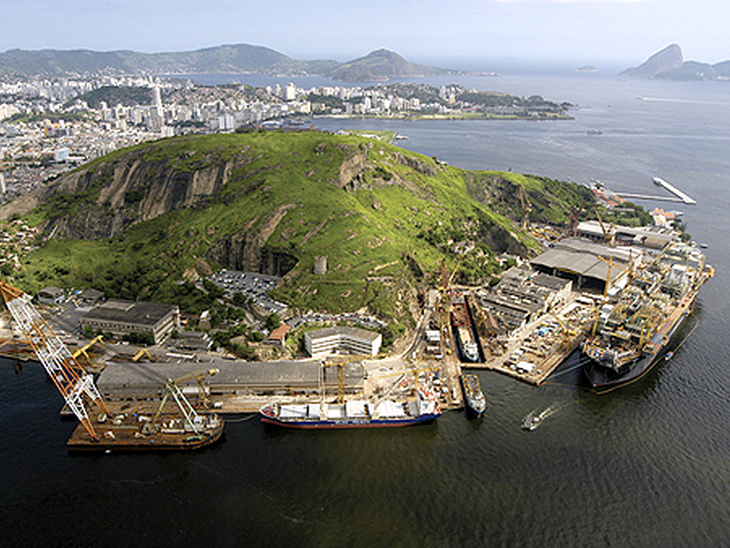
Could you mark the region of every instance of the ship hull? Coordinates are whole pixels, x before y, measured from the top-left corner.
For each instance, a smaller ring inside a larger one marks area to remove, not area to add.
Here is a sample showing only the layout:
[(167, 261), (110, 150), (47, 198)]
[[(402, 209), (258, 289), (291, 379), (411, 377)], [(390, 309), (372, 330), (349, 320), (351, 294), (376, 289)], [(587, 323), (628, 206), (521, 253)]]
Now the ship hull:
[(282, 420), (274, 417), (262, 416), (261, 423), (290, 428), (319, 430), (317, 429), (341, 429), (364, 428), (386, 428), (403, 427), (432, 422), (437, 419), (440, 415), (434, 414), (412, 418), (387, 420), (389, 419), (353, 419), (337, 421), (331, 420), (326, 420), (312, 421), (308, 420), (288, 421)]
[(481, 417), (486, 409), (486, 398), (480, 387), (478, 379), (475, 375), (463, 375), (461, 379), (463, 389), (467, 412), (474, 417)]
[[(621, 367), (618, 371), (604, 366), (595, 360), (583, 354), (584, 359), (588, 359), (584, 368), (587, 380), (592, 388), (607, 388), (624, 384), (631, 382), (645, 375), (656, 363), (662, 355), (666, 354), (670, 342), (693, 308), (693, 300), (686, 312), (682, 314), (663, 337), (665, 344), (661, 345), (655, 345), (656, 350), (651, 353), (645, 353), (637, 359)], [(657, 337), (658, 342), (661, 337)]]
[(163, 433), (153, 434), (142, 437), (135, 437), (129, 427), (119, 426), (105, 426), (101, 433), (105, 434), (111, 432), (113, 436), (101, 436), (98, 440), (94, 440), (82, 425), (78, 426), (67, 443), (67, 447), (70, 452), (117, 452), (198, 450), (214, 444), (220, 440), (224, 433), (224, 425), (221, 423), (220, 427), (205, 433), (202, 438), (193, 439), (190, 433)]

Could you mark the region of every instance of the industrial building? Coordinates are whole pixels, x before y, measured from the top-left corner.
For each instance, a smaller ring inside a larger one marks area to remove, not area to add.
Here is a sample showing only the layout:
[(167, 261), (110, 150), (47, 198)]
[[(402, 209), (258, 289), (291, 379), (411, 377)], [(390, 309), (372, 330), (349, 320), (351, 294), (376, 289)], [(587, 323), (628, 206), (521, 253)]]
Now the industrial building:
[(96, 331), (109, 332), (119, 337), (132, 333), (140, 334), (147, 333), (152, 334), (157, 345), (175, 329), (179, 329), (179, 306), (171, 305), (110, 299), (101, 305), (93, 309), (80, 318), (81, 328)]
[[(190, 360), (179, 363), (161, 362), (140, 362), (110, 363), (99, 376), (97, 385), (103, 396), (110, 400), (130, 399), (134, 400), (159, 399), (163, 387), (168, 379), (175, 379), (203, 369), (218, 369), (218, 374), (204, 378), (209, 395), (226, 397), (260, 395), (321, 394), (323, 386), (330, 394), (338, 391), (338, 376), (336, 367), (323, 367), (322, 362), (317, 360), (300, 361), (251, 362), (213, 358), (196, 361)], [(364, 371), (361, 363), (349, 363), (343, 365), (345, 392), (363, 391)], [(194, 381), (187, 385), (180, 385), (184, 392), (192, 394), (198, 390)]]
[(625, 247), (612, 247), (577, 238), (572, 238), (556, 242), (553, 247), (530, 261), (533, 268), (538, 271), (554, 276), (572, 280), (576, 289), (593, 289), (602, 294), (606, 283), (610, 275), (609, 286), (613, 286), (623, 278), (627, 277), (631, 264), (640, 257), (637, 252)]
[(306, 332), (304, 336), (306, 351), (313, 357), (321, 357), (339, 351), (344, 351), (348, 353), (374, 356), (378, 354), (382, 343), (382, 334), (353, 327), (332, 327)]
[(479, 309), (476, 314), (484, 317), (489, 316), (496, 322), (497, 330), (510, 331), (517, 329), (525, 325), (536, 315), (546, 312), (549, 308), (567, 300), (572, 292), (572, 281), (538, 272), (528, 267), (522, 266), (516, 266), (511, 268), (504, 273), (500, 282), (490, 291), (480, 291), (475, 294), (476, 305)]

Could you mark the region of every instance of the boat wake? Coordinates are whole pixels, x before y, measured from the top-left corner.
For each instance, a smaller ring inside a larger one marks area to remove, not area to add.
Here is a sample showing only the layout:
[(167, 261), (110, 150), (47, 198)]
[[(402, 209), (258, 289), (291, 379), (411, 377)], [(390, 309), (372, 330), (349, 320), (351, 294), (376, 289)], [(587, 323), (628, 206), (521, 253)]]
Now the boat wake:
[(535, 410), (530, 413), (522, 420), (521, 427), (522, 429), (531, 431), (536, 429), (545, 419), (555, 414), (567, 405), (567, 402), (562, 404), (553, 404), (541, 412)]

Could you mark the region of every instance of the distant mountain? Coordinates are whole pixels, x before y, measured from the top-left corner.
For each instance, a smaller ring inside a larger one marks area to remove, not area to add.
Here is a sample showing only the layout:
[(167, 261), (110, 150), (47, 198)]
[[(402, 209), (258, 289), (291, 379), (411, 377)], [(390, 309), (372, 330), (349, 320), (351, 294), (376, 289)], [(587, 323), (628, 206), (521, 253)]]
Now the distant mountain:
[(243, 44), (225, 45), (185, 52), (154, 53), (150, 54), (128, 51), (99, 52), (88, 50), (50, 50), (30, 51), (15, 49), (0, 53), (0, 74), (61, 76), (71, 74), (88, 74), (107, 71), (129, 74), (149, 73), (162, 74), (246, 72), (297, 74), (322, 74), (330, 71), (340, 64), (335, 61), (326, 60), (310, 61), (298, 61), (266, 47)]
[(620, 74), (624, 76), (647, 77), (654, 77), (658, 74), (678, 69), (683, 65), (683, 55), (680, 46), (676, 44), (671, 44), (662, 50), (654, 54), (643, 63), (637, 67), (627, 69)]
[(370, 53), (366, 56), (343, 64), (334, 69), (329, 75), (333, 79), (338, 80), (356, 82), (384, 81), (394, 77), (417, 77), (442, 74), (455, 74), (455, 72), (411, 63), (398, 54), (384, 49), (380, 49)]
[(684, 61), (680, 45), (672, 44), (648, 58), (644, 63), (637, 67), (628, 69), (622, 72), (620, 76), (640, 77), (669, 80), (707, 80), (730, 79), (730, 60), (713, 65), (694, 61)]
[(211, 73), (250, 73), (328, 76), (341, 81), (383, 81), (393, 77), (456, 74), (456, 71), (449, 71), (410, 63), (396, 53), (383, 49), (372, 52), (368, 56), (342, 64), (332, 60), (321, 60), (307, 61), (296, 60), (269, 48), (244, 44), (218, 46), (185, 52), (155, 53), (151, 54), (128, 51), (99, 52), (88, 50), (49, 50), (31, 51), (15, 49), (0, 53), (0, 75), (48, 76), (87, 75), (103, 72), (126, 74), (188, 74)]

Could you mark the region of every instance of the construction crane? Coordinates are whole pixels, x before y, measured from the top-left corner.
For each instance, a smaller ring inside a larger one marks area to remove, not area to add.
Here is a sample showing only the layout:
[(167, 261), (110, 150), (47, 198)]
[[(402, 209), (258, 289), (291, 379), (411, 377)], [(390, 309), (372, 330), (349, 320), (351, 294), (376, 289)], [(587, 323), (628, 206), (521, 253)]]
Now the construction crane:
[(213, 376), (219, 373), (219, 369), (215, 368), (213, 369), (203, 370), (199, 370), (175, 379), (173, 382), (177, 385), (183, 384), (187, 382), (194, 381), (197, 383), (198, 393), (198, 404), (202, 406), (205, 409), (210, 409), (211, 403), (208, 397), (205, 384), (205, 376)]
[(131, 359), (135, 363), (139, 361), (143, 355), (146, 355), (147, 357), (150, 361), (154, 361), (150, 353), (146, 347), (141, 347), (134, 355)]
[(97, 342), (101, 342), (103, 345), (103, 335), (99, 335), (94, 337), (91, 341), (82, 347), (78, 349), (72, 354), (75, 359), (82, 355), (85, 357), (88, 364), (92, 364), (90, 358), (86, 351), (93, 347)]
[(213, 375), (217, 373), (217, 369), (198, 371), (181, 377), (177, 379), (168, 379), (163, 389), (163, 398), (152, 422), (146, 424), (143, 430), (143, 434), (157, 433), (160, 429), (158, 422), (163, 412), (165, 405), (170, 397), (172, 397), (183, 416), (187, 426), (186, 431), (192, 431), (191, 439), (203, 439), (204, 435), (201, 431), (205, 428), (209, 428), (217, 426), (220, 421), (216, 413), (205, 418), (200, 416), (184, 395), (178, 384), (192, 380), (197, 380), (199, 388), (201, 385), (201, 379), (208, 375)]
[(580, 207), (574, 204), (571, 210), (571, 214), (569, 218), (569, 224), (568, 228), (570, 236), (576, 237), (577, 233), (577, 230), (579, 218), (590, 196), (586, 196), (585, 200)]
[(367, 357), (363, 355), (351, 355), (347, 356), (338, 356), (327, 359), (324, 365), (325, 367), (336, 366), (337, 368), (337, 390), (338, 390), (336, 402), (339, 403), (344, 403), (345, 399), (346, 386), (345, 385), (345, 375), (344, 366), (349, 363), (357, 361), (361, 361)]
[(523, 231), (527, 229), (529, 219), (529, 215), (532, 210), (532, 205), (528, 197), (524, 187), (520, 185), (518, 188), (518, 196), (519, 196), (524, 215), (522, 226)]
[(597, 217), (599, 224), (603, 233), (605, 243), (612, 245), (614, 241), (614, 235), (613, 231), (609, 232), (605, 226), (597, 208), (593, 208)]
[(57, 336), (32, 304), (29, 296), (0, 279), (0, 291), (7, 306), (24, 337), (28, 340), (47, 373), (56, 386), (68, 406), (83, 425), (94, 441), (99, 439), (89, 418), (85, 398), (98, 405), (103, 412), (111, 415), (94, 382), (92, 375), (86, 374), (82, 376), (77, 371), (84, 371), (61, 339)]

